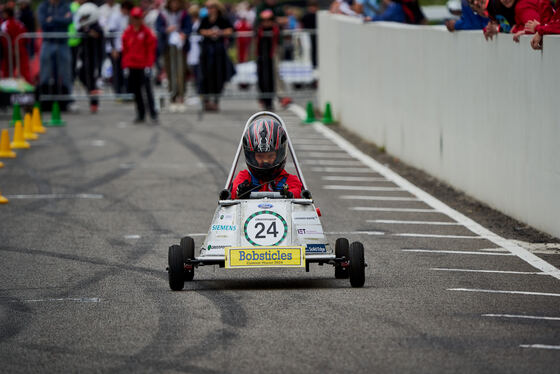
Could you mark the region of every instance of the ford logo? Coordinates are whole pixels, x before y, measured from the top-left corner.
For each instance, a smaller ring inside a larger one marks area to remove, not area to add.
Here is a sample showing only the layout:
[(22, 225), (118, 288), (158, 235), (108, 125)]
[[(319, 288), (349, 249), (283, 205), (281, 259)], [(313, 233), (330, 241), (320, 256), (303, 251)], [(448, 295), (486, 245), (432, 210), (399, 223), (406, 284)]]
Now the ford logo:
[(269, 203), (262, 203), (258, 205), (259, 208), (264, 209), (269, 209), (273, 207), (273, 205)]

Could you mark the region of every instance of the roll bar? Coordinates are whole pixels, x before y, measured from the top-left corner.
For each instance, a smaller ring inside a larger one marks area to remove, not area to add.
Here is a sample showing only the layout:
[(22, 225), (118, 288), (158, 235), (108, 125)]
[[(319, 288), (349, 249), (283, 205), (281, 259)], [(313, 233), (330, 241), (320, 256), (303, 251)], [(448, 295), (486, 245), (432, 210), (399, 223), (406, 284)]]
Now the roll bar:
[(303, 190), (307, 190), (307, 186), (296, 155), (289, 135), (286, 126), (284, 122), (280, 116), (272, 112), (266, 111), (262, 111), (254, 114), (250, 117), (246, 123), (243, 131), (241, 137), (227, 180), (224, 188), (228, 190), (231, 188), (235, 171), (237, 167), (238, 162), (242, 149), (243, 137), (248, 127), (257, 117), (267, 115), (272, 117), (276, 119), (280, 123), (286, 134), (288, 145), (289, 150), (293, 161), (296, 172), (299, 178), (302, 183)]

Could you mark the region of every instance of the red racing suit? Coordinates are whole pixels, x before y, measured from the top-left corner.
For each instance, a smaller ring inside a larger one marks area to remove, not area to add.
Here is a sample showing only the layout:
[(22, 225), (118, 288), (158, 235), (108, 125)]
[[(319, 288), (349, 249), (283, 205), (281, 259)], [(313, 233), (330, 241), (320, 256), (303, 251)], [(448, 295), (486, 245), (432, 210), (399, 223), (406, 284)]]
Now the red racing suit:
[(286, 184), (289, 191), (293, 193), (294, 198), (301, 198), (302, 184), (298, 177), (288, 173), (284, 170), (272, 181), (268, 183), (261, 181), (256, 178), (247, 170), (241, 170), (233, 181), (232, 192), (232, 199), (237, 199), (237, 189), (239, 185), (246, 181), (250, 183), (254, 186), (260, 186), (259, 188), (255, 188), (255, 191), (281, 191)]

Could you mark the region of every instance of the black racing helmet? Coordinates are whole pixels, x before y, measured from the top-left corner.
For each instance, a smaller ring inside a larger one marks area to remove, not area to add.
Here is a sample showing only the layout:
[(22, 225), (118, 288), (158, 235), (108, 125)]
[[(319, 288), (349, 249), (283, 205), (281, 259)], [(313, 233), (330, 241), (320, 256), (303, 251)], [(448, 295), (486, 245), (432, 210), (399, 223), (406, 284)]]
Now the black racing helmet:
[[(243, 137), (243, 146), (246, 163), (253, 176), (261, 180), (272, 180), (278, 176), (284, 168), (287, 156), (287, 135), (279, 121), (270, 115), (263, 114), (252, 121), (248, 127)], [(268, 153), (275, 152), (275, 159), (270, 163), (266, 163), (259, 165), (256, 158), (258, 153)]]

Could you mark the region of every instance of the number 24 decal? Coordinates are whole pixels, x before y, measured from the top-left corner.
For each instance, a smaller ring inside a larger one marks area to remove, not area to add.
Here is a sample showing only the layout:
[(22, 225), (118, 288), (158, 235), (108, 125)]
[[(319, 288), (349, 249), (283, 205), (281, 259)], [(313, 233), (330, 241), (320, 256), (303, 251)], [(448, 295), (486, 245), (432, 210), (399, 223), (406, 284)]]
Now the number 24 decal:
[[(255, 228), (259, 230), (255, 236), (255, 238), (262, 239), (266, 238), (267, 236), (268, 235), (272, 235), (276, 238), (277, 237), (279, 233), (276, 226), (276, 222), (274, 220), (269, 226), (267, 230), (266, 227), (264, 223), (262, 222), (258, 222), (255, 224)], [(266, 228), (266, 233), (267, 235), (262, 235), (265, 231)]]

